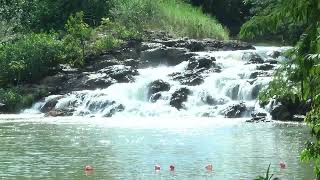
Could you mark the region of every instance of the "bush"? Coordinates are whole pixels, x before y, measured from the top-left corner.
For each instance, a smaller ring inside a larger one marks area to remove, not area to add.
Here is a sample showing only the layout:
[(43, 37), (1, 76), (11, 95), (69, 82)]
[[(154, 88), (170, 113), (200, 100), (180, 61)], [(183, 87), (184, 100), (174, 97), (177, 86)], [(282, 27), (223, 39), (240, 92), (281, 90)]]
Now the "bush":
[(5, 43), (0, 46), (0, 82), (3, 82), (19, 84), (20, 81), (25, 82), (33, 82), (40, 79), (45, 75), (49, 73), (56, 68), (58, 64), (62, 62), (63, 58), (63, 51), (64, 47), (61, 41), (57, 40), (55, 34), (32, 34), (34, 33), (25, 35), (20, 39), (12, 43)]
[(6, 89), (8, 90), (2, 89), (0, 89), (0, 103), (1, 103), (5, 104), (5, 108), (3, 110), (6, 112), (12, 113), (17, 112), (22, 109), (28, 107), (29, 107), (33, 104), (35, 99), (33, 95), (24, 95), (17, 89), (13, 88), (11, 89)]
[(65, 26), (67, 33), (64, 38), (64, 42), (67, 52), (67, 58), (70, 64), (71, 64), (75, 66), (79, 66), (83, 65), (87, 52), (86, 52), (88, 48), (87, 47), (90, 40), (92, 36), (93, 30), (89, 25), (85, 23), (83, 19), (84, 17), (84, 13), (82, 12), (78, 12), (74, 15), (71, 15)]

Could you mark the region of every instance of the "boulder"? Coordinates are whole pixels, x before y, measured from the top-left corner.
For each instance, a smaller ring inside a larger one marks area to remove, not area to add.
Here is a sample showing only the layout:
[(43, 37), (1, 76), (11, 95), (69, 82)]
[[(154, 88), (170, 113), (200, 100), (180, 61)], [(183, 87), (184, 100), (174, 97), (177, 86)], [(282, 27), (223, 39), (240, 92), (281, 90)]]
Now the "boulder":
[(274, 59), (269, 58), (269, 59), (266, 60), (265, 63), (274, 64), (272, 65), (278, 64), (278, 61)]
[(150, 101), (150, 102), (155, 103), (156, 102), (161, 98), (162, 94), (159, 92), (160, 93), (156, 93), (152, 95), (151, 94)]
[(51, 98), (49, 96), (45, 103), (40, 109), (40, 112), (45, 113), (47, 113), (53, 110), (58, 102), (58, 101), (64, 97), (63, 95), (57, 95), (59, 96), (55, 96)]
[(184, 72), (179, 72), (168, 75), (171, 76), (173, 80), (179, 81), (182, 85), (195, 86), (202, 84), (204, 82), (203, 77), (203, 76), (198, 73), (197, 73), (194, 71), (188, 70)]
[(243, 61), (247, 61), (249, 65), (250, 64), (259, 64), (264, 63), (264, 61), (262, 57), (256, 53), (245, 53), (242, 58)]
[(137, 70), (136, 69), (129, 66), (119, 65), (114, 65), (100, 70), (97, 72), (106, 74), (110, 77), (114, 79), (119, 83), (123, 83), (132, 82), (134, 79), (133, 75), (134, 76), (135, 76), (139, 74)]
[(205, 69), (209, 69), (213, 67), (216, 67), (216, 64), (214, 62), (217, 60), (213, 57), (203, 56), (195, 56), (191, 57), (189, 61), (187, 66), (187, 70), (202, 69), (202, 68)]
[(226, 118), (239, 118), (243, 116), (246, 111), (246, 109), (247, 109), (245, 104), (243, 103), (239, 103), (241, 104), (236, 104), (229, 107), (225, 110), (223, 111), (223, 115), (224, 114)]
[(172, 66), (179, 64), (184, 61), (187, 61), (193, 54), (188, 52), (185, 48), (184, 48), (163, 47), (159, 48), (151, 49), (143, 51), (142, 50), (141, 56), (141, 60), (143, 61), (147, 61), (151, 64), (148, 65), (155, 65), (164, 64)]
[(172, 96), (170, 100), (170, 105), (178, 109), (179, 110), (183, 108), (183, 102), (186, 102), (188, 98), (188, 95), (192, 94), (191, 93), (191, 91), (189, 89), (185, 88), (181, 88), (177, 90), (172, 94)]
[(111, 117), (116, 114), (116, 113), (121, 112), (125, 110), (125, 106), (121, 104), (116, 104), (112, 105), (112, 106), (109, 111), (109, 112), (104, 115), (104, 117)]
[(152, 82), (147, 86), (149, 87), (148, 94), (148, 98), (152, 95), (159, 92), (164, 91), (169, 91), (170, 89), (170, 84), (166, 82), (165, 82), (162, 80), (157, 80)]
[(281, 54), (281, 52), (277, 51), (271, 51), (273, 52), (268, 52), (267, 55), (275, 59), (279, 57)]
[(208, 95), (204, 98), (202, 98), (202, 101), (207, 104), (212, 106), (213, 105), (217, 105), (218, 103), (218, 101), (211, 96), (209, 95)]
[(305, 115), (294, 115), (292, 119), (292, 121), (299, 122), (303, 122), (305, 118)]
[(258, 66), (257, 65), (257, 70), (259, 70), (266, 71), (271, 70), (275, 68), (275, 66), (271, 64), (263, 64)]
[(283, 120), (287, 121), (291, 119), (292, 119), (293, 115), (290, 112), (287, 106), (283, 105), (281, 102), (277, 102), (277, 104), (273, 106), (270, 113), (272, 117), (272, 119), (277, 120)]

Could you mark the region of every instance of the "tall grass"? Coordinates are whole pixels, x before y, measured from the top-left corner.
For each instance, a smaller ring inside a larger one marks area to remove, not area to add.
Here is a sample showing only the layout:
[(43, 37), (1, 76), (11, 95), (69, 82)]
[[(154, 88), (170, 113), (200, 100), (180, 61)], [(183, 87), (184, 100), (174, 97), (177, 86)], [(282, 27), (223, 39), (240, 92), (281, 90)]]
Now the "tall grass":
[(214, 18), (204, 14), (200, 9), (192, 6), (192, 5), (176, 0), (163, 0), (159, 1), (159, 5), (160, 11), (159, 16), (160, 24), (160, 29), (163, 29), (173, 34), (180, 36), (187, 36), (195, 38), (207, 38), (228, 39), (228, 31), (219, 24)]
[(155, 1), (145, 0), (113, 0), (113, 8), (111, 12), (115, 20), (129, 27), (135, 26), (139, 29), (145, 29), (160, 30), (168, 32), (176, 36), (186, 36), (194, 38), (212, 38), (225, 40), (228, 39), (228, 31), (216, 20), (212, 17), (203, 13), (200, 9), (180, 0), (159, 0)]

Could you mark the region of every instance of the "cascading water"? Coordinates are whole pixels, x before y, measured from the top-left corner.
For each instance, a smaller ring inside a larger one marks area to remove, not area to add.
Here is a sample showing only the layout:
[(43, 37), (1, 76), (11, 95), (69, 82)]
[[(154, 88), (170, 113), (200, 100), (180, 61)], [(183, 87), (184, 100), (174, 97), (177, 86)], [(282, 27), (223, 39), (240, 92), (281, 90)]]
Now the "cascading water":
[[(266, 86), (272, 78), (270, 75), (274, 72), (274, 68), (264, 69), (257, 71), (258, 66), (262, 65), (258, 63), (249, 63), (245, 56), (248, 54), (256, 53), (266, 62), (271, 59), (278, 62), (284, 59), (281, 57), (273, 58), (271, 54), (275, 52), (281, 52), (289, 48), (286, 47), (281, 48), (275, 47), (256, 47), (256, 50), (231, 51), (209, 52), (202, 52), (196, 53), (200, 56), (214, 57), (217, 65), (221, 67), (221, 72), (211, 72), (207, 73), (201, 84), (196, 86), (191, 86), (181, 85), (180, 82), (173, 80), (169, 75), (176, 72), (183, 72), (186, 68), (189, 62), (184, 62), (175, 66), (162, 66), (139, 69), (139, 75), (135, 77), (135, 82), (131, 83), (116, 83), (104, 89), (77, 91), (61, 96), (55, 106), (56, 109), (63, 109), (71, 113), (70, 115), (78, 116), (111, 117), (109, 116), (124, 117), (155, 117), (181, 117), (185, 116), (192, 117), (212, 117), (225, 116), (224, 112), (229, 107), (235, 104), (245, 103), (246, 107), (246, 112), (241, 116), (248, 116), (254, 111), (265, 112), (256, 101), (259, 90)], [(161, 92), (161, 95), (156, 102), (151, 102), (148, 94), (149, 90), (149, 84), (157, 80), (162, 80), (170, 84), (170, 90)], [(170, 105), (170, 100), (173, 94), (182, 87), (188, 88), (191, 92), (180, 110)], [(42, 102), (35, 104), (33, 108), (25, 111), (25, 113), (31, 113), (40, 112), (41, 108), (45, 103), (58, 96), (49, 96)]]

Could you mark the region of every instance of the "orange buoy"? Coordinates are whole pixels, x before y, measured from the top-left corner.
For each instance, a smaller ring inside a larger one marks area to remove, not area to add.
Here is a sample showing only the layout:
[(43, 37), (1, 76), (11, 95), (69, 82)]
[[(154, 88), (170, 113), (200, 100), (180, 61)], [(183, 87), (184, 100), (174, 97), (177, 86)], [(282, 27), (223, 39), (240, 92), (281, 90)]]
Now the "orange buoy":
[(157, 164), (155, 166), (155, 171), (160, 171), (160, 166), (161, 165)]
[(88, 165), (86, 165), (84, 169), (84, 171), (89, 172), (89, 171), (93, 171), (94, 169), (92, 166)]
[(209, 164), (205, 166), (205, 169), (208, 171), (212, 171), (213, 169), (213, 165), (211, 164)]
[(175, 167), (174, 165), (170, 165), (170, 171), (174, 171)]

